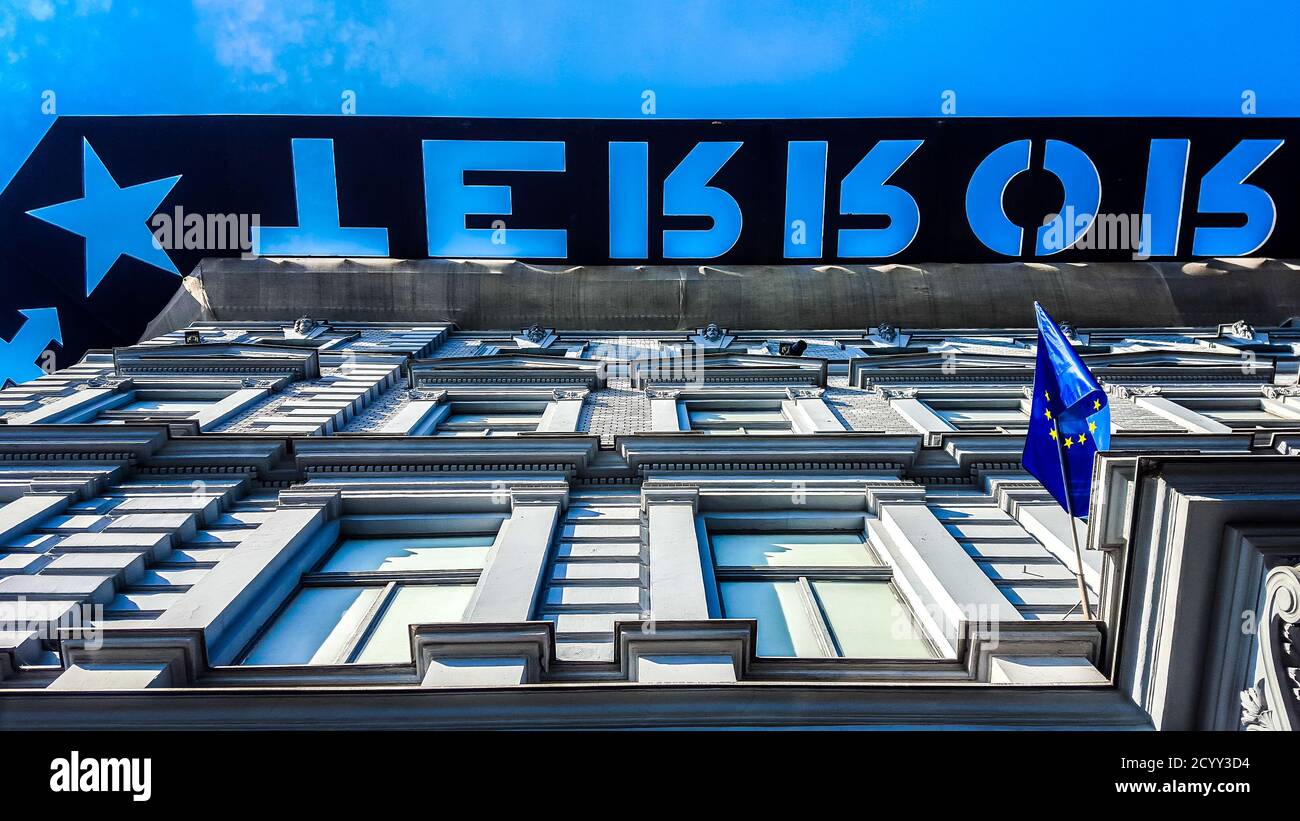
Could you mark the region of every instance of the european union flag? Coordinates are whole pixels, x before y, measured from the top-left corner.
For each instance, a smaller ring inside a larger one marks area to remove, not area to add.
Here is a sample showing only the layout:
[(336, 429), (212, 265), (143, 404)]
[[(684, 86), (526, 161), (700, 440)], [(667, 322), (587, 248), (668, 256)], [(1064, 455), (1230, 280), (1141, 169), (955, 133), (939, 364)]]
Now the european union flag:
[(1087, 517), (1089, 508), (1094, 453), (1109, 448), (1110, 416), (1106, 395), (1059, 328), (1041, 306), (1035, 303), (1038, 331), (1036, 366), (1029, 426), (1022, 458), (1023, 465), (1073, 517)]

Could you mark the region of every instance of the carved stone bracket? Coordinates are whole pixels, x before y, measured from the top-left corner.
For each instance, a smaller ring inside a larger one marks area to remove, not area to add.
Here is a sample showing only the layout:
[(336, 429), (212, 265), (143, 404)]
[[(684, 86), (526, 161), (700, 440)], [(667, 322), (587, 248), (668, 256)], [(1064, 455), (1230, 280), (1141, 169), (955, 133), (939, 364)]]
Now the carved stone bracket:
[(544, 349), (550, 347), (558, 338), (554, 331), (539, 324), (534, 323), (528, 327), (521, 329), (520, 333), (512, 338), (518, 347), (523, 349), (532, 348), (540, 348)]
[(1265, 385), (1261, 389), (1264, 397), (1271, 399), (1281, 399), (1285, 397), (1293, 397), (1300, 396), (1300, 386), (1287, 386)]
[(1260, 647), (1262, 678), (1256, 685), (1243, 691), (1241, 698), (1243, 708), (1242, 727), (1248, 730), (1279, 730), (1288, 731), (1300, 729), (1300, 567), (1282, 566), (1271, 570), (1265, 580), (1265, 602), (1260, 621)]
[(416, 388), (407, 389), (407, 395), (411, 401), (430, 401), (439, 402), (445, 397), (447, 392), (442, 390), (423, 390)]
[(726, 329), (721, 327), (715, 323), (710, 323), (699, 330), (689, 338), (700, 348), (713, 350), (725, 348), (735, 340), (735, 336), (728, 333)]
[(590, 392), (585, 389), (556, 389), (552, 391), (555, 401), (576, 400), (580, 401), (585, 399)]
[(905, 387), (901, 388), (889, 387), (881, 385), (872, 385), (872, 391), (878, 396), (889, 400), (898, 399), (915, 399), (918, 395), (918, 389), (913, 387)]
[(1233, 337), (1246, 340), (1254, 340), (1257, 335), (1255, 330), (1252, 325), (1243, 320), (1238, 320), (1226, 329), (1227, 334)]
[(309, 339), (318, 336), (326, 330), (327, 326), (323, 323), (308, 316), (304, 315), (293, 322), (292, 326), (284, 328), (283, 335), (285, 339)]
[(79, 391), (94, 388), (96, 389), (105, 388), (113, 390), (118, 390), (124, 386), (129, 387), (133, 381), (129, 378), (113, 377), (101, 377), (94, 377), (82, 383), (76, 385), (75, 390)]
[(793, 400), (804, 399), (821, 399), (824, 395), (824, 389), (820, 388), (788, 388), (787, 393), (788, 397)]
[(680, 395), (682, 390), (676, 389), (652, 388), (648, 388), (645, 391), (648, 399), (676, 400)]
[(1160, 395), (1162, 387), (1152, 385), (1128, 385), (1106, 384), (1103, 389), (1110, 397), (1121, 399), (1131, 399), (1137, 397), (1147, 397)]
[(523, 683), (537, 683), (547, 669), (554, 654), (554, 625), (550, 621), (508, 623), (460, 623), (416, 624), (410, 626), (410, 638), (417, 675), (424, 680), (434, 662), (459, 659), (475, 659), (492, 658), (521, 660), (524, 666)]
[(61, 658), (65, 670), (77, 664), (119, 665), (162, 664), (168, 668), (168, 685), (174, 687), (192, 686), (209, 667), (203, 629), (109, 627), (101, 627), (98, 635), (87, 635), (92, 632), (84, 628), (65, 628), (60, 630)]
[(752, 619), (710, 619), (706, 620), (620, 621), (615, 624), (616, 655), (623, 678), (630, 681), (638, 681), (641, 659), (658, 657), (697, 658), (702, 656), (729, 660), (732, 668), (730, 672), (733, 681), (744, 681), (755, 656), (757, 621)]

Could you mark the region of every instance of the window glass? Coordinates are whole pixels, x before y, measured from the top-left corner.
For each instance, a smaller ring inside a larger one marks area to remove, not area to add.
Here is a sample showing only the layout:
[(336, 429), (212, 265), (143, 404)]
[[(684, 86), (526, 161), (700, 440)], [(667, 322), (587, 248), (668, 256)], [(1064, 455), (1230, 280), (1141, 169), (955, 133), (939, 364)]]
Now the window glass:
[(1024, 428), (1028, 423), (1027, 401), (1021, 397), (939, 397), (935, 396), (923, 400), (932, 412), (958, 430), (971, 429), (986, 429), (999, 427), (1014, 428)]
[(457, 569), (482, 569), (489, 549), (495, 537), (484, 535), (421, 538), (394, 537), (384, 538), (346, 539), (341, 543), (320, 572), (407, 571)]
[(435, 435), (445, 437), (490, 435), (495, 436), (514, 436), (521, 432), (536, 431), (542, 419), (542, 413), (531, 413), (493, 412), (489, 413), (452, 413), (438, 425)]
[(720, 586), (726, 618), (758, 619), (757, 654), (761, 656), (797, 657), (822, 657), (826, 655), (818, 638), (817, 629), (799, 581), (724, 582)]
[(738, 433), (742, 431), (771, 432), (790, 432), (792, 428), (790, 421), (779, 408), (758, 408), (711, 407), (707, 404), (691, 402), (686, 405), (687, 422), (691, 430), (709, 433)]
[(334, 663), (382, 591), (382, 587), (309, 587), (300, 590), (246, 657), (245, 664), (325, 664)]
[(399, 663), (411, 661), (409, 625), (414, 624), (461, 621), (474, 589), (474, 585), (406, 585), (398, 588), (392, 601), (388, 604), (355, 660), (360, 663)]
[(782, 412), (778, 410), (691, 410), (688, 415), (692, 425), (698, 424), (719, 423), (738, 425), (749, 425), (762, 422), (780, 424), (784, 424), (786, 420)]
[(485, 414), (450, 414), (441, 425), (448, 427), (496, 428), (509, 427), (528, 429), (534, 429), (541, 419), (541, 414), (517, 413), (487, 413)]
[(841, 581), (823, 580), (811, 582), (812, 587), (826, 616), (831, 633), (843, 656), (851, 658), (932, 658), (934, 653), (889, 581)]
[(125, 411), (188, 412), (192, 413), (201, 411), (207, 408), (212, 402), (201, 400), (172, 400), (147, 399), (134, 401), (113, 410)]
[(1262, 427), (1287, 428), (1300, 425), (1300, 412), (1291, 413), (1288, 409), (1277, 410), (1276, 402), (1272, 407), (1259, 398), (1242, 397), (1238, 398), (1199, 398), (1174, 400), (1185, 407), (1229, 426), (1245, 428)]
[(726, 567), (753, 567), (757, 566), (790, 567), (804, 566), (821, 567), (869, 566), (878, 564), (867, 548), (861, 536), (855, 533), (724, 533), (711, 535), (716, 564)]

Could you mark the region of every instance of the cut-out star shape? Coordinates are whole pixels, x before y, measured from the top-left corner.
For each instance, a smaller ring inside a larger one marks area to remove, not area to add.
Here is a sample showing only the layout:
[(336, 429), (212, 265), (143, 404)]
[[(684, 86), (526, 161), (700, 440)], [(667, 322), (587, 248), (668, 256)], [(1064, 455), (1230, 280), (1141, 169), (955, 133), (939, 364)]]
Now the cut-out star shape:
[(59, 203), (28, 211), (29, 215), (85, 238), (85, 275), (86, 295), (90, 296), (120, 257), (126, 255), (180, 276), (179, 272), (165, 251), (156, 242), (147, 223), (179, 179), (180, 175), (124, 187), (119, 186), (88, 142), (83, 139), (83, 198)]

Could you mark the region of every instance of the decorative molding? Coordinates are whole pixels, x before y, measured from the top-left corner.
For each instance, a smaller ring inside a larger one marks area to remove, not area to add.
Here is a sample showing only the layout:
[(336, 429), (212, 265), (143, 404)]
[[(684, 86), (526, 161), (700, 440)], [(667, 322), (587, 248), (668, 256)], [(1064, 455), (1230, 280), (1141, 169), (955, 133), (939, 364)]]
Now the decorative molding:
[(73, 389), (79, 391), (95, 388), (103, 388), (117, 391), (123, 388), (130, 388), (132, 385), (132, 379), (123, 377), (97, 376), (76, 385)]
[(1114, 398), (1126, 400), (1141, 397), (1159, 396), (1162, 392), (1162, 387), (1154, 385), (1125, 385), (1107, 383), (1102, 386), (1107, 395)]
[(340, 490), (336, 488), (329, 489), (300, 486), (281, 491), (278, 498), (278, 508), (324, 508), (327, 512), (327, 516), (332, 519), (340, 516), (342, 509), (342, 495)]
[(645, 391), (647, 398), (653, 400), (676, 400), (683, 393), (682, 389), (659, 388), (647, 387)]
[(567, 505), (569, 490), (568, 482), (538, 482), (532, 483), (517, 484), (510, 487), (509, 496), (512, 509), (522, 505), (557, 505), (563, 508)]
[(810, 399), (820, 399), (824, 397), (825, 389), (820, 387), (810, 388), (793, 387), (787, 389), (787, 395), (791, 400)]
[(513, 340), (519, 348), (524, 349), (534, 348), (539, 349), (548, 348), (559, 338), (553, 330), (535, 323), (522, 329), (518, 335), (513, 336)]
[(433, 661), (445, 659), (514, 658), (523, 659), (526, 667), (525, 679), (527, 683), (536, 683), (550, 666), (554, 653), (554, 623), (549, 621), (510, 623), (454, 623), (416, 624), (409, 626), (412, 654), (419, 679), (424, 679)]
[(553, 389), (552, 394), (556, 401), (582, 401), (589, 395), (590, 391), (584, 388), (577, 389)]
[(418, 388), (407, 388), (406, 395), (410, 401), (426, 401), (441, 402), (447, 395), (447, 391), (443, 390), (422, 390)]
[(1242, 727), (1248, 730), (1300, 730), (1300, 566), (1280, 566), (1270, 571), (1265, 582), (1265, 605), (1260, 617), (1260, 664), (1263, 676), (1255, 686), (1242, 692)]
[(646, 511), (649, 506), (659, 504), (690, 504), (693, 512), (698, 512), (699, 506), (699, 487), (693, 484), (664, 482), (652, 482), (641, 486), (641, 511)]
[(731, 659), (737, 681), (743, 680), (756, 656), (757, 619), (710, 619), (705, 620), (620, 621), (615, 624), (616, 655), (623, 678), (630, 681), (636, 680), (639, 658), (647, 656), (725, 656)]
[(60, 630), (60, 653), (62, 665), (65, 670), (75, 665), (115, 665), (166, 664), (170, 672), (170, 687), (192, 686), (209, 668), (204, 632), (201, 628), (115, 627), (111, 625), (98, 627), (98, 632), (88, 638), (86, 634), (95, 632), (86, 628), (64, 628)]
[(284, 329), (283, 334), (286, 339), (311, 339), (326, 331), (328, 326), (308, 316), (304, 315), (295, 320), (291, 326)]
[(994, 656), (1031, 656), (1048, 657), (1071, 656), (1082, 658), (1095, 666), (1099, 661), (1102, 645), (1102, 633), (1097, 621), (993, 621), (971, 620), (964, 622), (966, 630), (964, 661), (973, 681), (989, 682), (991, 662)]
[(1228, 336), (1249, 341), (1253, 341), (1257, 339), (1257, 333), (1253, 326), (1244, 320), (1239, 320), (1229, 325), (1221, 326), (1221, 335)]
[(1287, 386), (1267, 385), (1263, 385), (1261, 389), (1262, 393), (1265, 398), (1276, 400), (1286, 397), (1293, 397), (1300, 396), (1300, 386), (1294, 385)]
[(190, 345), (157, 346), (143, 345), (113, 349), (114, 369), (117, 376), (171, 375), (290, 378), (294, 380), (313, 380), (321, 376), (320, 355), (316, 348), (272, 343), (237, 343), (221, 342)]
[(421, 360), (410, 363), (410, 385), (414, 388), (438, 388), (452, 385), (481, 387), (496, 386), (531, 386), (564, 389), (582, 388), (597, 390), (606, 386), (607, 366), (604, 361), (577, 359), (524, 350), (487, 356)]
[(872, 384), (871, 389), (875, 395), (887, 400), (906, 399), (915, 399), (919, 394), (919, 389), (915, 387), (894, 388), (883, 386), (879, 384)]
[(918, 383), (925, 385), (948, 386), (953, 384), (977, 386), (990, 383), (1004, 385), (1032, 384), (1032, 369), (1027, 366), (1023, 369), (1017, 369), (1012, 373), (987, 374), (975, 369), (962, 370), (959, 365), (958, 371), (946, 374), (937, 367), (918, 371), (891, 373), (879, 370), (858, 371), (862, 376), (858, 386), (865, 389), (900, 383), (911, 385)]

